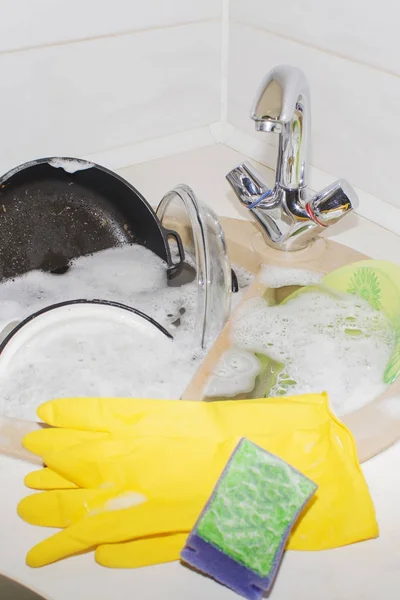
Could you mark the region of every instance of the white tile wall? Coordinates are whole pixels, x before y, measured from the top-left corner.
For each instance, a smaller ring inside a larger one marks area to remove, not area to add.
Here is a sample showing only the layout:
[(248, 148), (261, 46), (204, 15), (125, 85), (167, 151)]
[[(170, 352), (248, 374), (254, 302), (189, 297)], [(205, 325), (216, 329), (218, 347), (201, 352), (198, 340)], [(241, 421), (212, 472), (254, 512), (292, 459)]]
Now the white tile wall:
[(399, 57), (400, 45), (399, 27), (400, 13), (400, 3), (395, 0), (380, 0), (376, 3), (363, 0), (278, 0), (230, 0), (230, 15), (232, 20), (263, 28), (269, 31), (298, 41), (304, 44), (328, 50), (338, 55), (346, 57), (396, 73), (400, 75), (400, 61)]
[(48, 0), (0, 0), (0, 52), (41, 45), (59, 43), (96, 36), (109, 35), (136, 30), (168, 26), (207, 19), (215, 19), (221, 17), (221, 0)]
[[(309, 81), (312, 95), (312, 164), (328, 173), (348, 178), (352, 184), (400, 207), (400, 196), (397, 191), (400, 129), (398, 114), (400, 103), (400, 77), (337, 56), (258, 28), (231, 21), (229, 59), (228, 121), (238, 128), (258, 136), (270, 136), (274, 134), (255, 133), (253, 124), (248, 116), (253, 97), (262, 78), (271, 67), (281, 63), (293, 64), (303, 69)], [(258, 19), (268, 25), (270, 14), (266, 10), (262, 18), (262, 2), (249, 1), (245, 7), (259, 8)], [(239, 16), (239, 0), (231, 0), (231, 15)], [(298, 4), (294, 1), (290, 3), (293, 8)], [(274, 7), (281, 11), (279, 3)], [(333, 8), (338, 4), (331, 2)], [(342, 16), (345, 21), (345, 11)], [(326, 7), (327, 1), (322, 3)]]
[[(249, 108), (259, 82), (269, 68), (282, 62), (301, 66), (309, 79), (312, 93), (312, 164), (332, 175), (346, 177), (356, 186), (400, 207), (400, 198), (396, 193), (400, 94), (400, 37), (397, 32), (400, 5), (392, 0), (381, 0), (379, 7), (359, 0), (278, 0), (172, 0), (0, 0), (0, 173), (26, 160), (45, 155), (109, 155), (113, 148), (131, 147), (138, 142), (172, 136), (219, 121), (222, 115), (237, 128), (258, 137), (248, 117)], [(221, 40), (222, 28), (226, 42), (228, 9), (229, 15), (229, 72), (221, 74)], [(227, 75), (229, 88), (227, 98), (221, 91)], [(223, 5), (226, 9), (223, 29), (221, 23)], [(264, 136), (270, 144), (277, 140)]]
[(0, 130), (1, 134), (0, 155), (0, 173), (30, 158), (52, 155), (65, 155), (80, 156), (149, 138), (154, 138), (197, 127), (220, 119), (220, 23), (215, 21), (167, 28), (13, 53), (0, 53)]

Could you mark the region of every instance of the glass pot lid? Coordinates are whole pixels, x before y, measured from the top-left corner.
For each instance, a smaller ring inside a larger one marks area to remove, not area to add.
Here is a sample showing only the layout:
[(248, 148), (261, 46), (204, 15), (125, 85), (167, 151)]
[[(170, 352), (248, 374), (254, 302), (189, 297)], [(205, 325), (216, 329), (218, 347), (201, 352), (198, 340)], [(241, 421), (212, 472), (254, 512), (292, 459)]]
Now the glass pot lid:
[(215, 213), (205, 204), (200, 201), (190, 187), (184, 184), (180, 184), (168, 192), (161, 201), (157, 209), (156, 213), (164, 227), (172, 229), (178, 233), (183, 243), (188, 271), (194, 267), (196, 272), (197, 290), (197, 301), (195, 335), (199, 345), (203, 348), (208, 348), (221, 331), (229, 315), (230, 309), (232, 282), (230, 262), (228, 256), (223, 229)]

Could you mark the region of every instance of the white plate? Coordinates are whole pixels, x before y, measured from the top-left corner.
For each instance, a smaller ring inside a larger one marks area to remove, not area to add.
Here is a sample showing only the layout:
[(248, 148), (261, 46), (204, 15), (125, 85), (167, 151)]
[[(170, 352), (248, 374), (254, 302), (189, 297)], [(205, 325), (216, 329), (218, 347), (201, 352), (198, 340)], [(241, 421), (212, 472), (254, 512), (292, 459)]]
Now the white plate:
[(172, 338), (171, 334), (158, 323), (143, 313), (125, 305), (113, 302), (98, 300), (80, 300), (67, 301), (47, 307), (31, 315), (19, 323), (6, 337), (0, 344), (0, 377), (4, 375), (10, 367), (10, 363), (21, 348), (34, 347), (36, 339), (52, 329), (57, 336), (57, 329), (67, 322), (72, 325), (80, 321), (85, 325), (96, 322), (109, 323), (117, 325), (122, 325), (127, 328), (133, 329), (141, 335), (157, 340), (166, 336)]
[(155, 321), (142, 313), (123, 305), (101, 301), (74, 301), (50, 306), (32, 315), (20, 323), (5, 339), (0, 346), (0, 412), (2, 416), (33, 421), (37, 419), (37, 409), (41, 404), (54, 398), (69, 397), (165, 397), (172, 361), (179, 384), (179, 357), (175, 354), (176, 346), (171, 335)]

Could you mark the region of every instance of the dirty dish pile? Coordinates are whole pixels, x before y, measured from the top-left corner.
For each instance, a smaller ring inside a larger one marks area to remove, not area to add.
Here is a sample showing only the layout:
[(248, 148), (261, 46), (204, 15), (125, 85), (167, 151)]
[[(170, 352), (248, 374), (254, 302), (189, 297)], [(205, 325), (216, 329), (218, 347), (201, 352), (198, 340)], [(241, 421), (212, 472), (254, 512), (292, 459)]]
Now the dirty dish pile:
[[(97, 165), (74, 159), (43, 159), (19, 167), (3, 178), (4, 226), (21, 233), (21, 252), (29, 261), (2, 259), (0, 287), (0, 415), (35, 420), (35, 410), (40, 403), (53, 397), (98, 395), (103, 396), (144, 396), (158, 398), (179, 398), (229, 315), (231, 292), (231, 269), (226, 251), (223, 231), (216, 216), (200, 202), (190, 188), (182, 185), (170, 191), (161, 201), (158, 217), (136, 190), (121, 178)], [(163, 335), (156, 344), (147, 330), (127, 328), (107, 317), (104, 302), (120, 303), (148, 315), (159, 330), (165, 328), (171, 337)], [(35, 338), (21, 345), (12, 360), (5, 359), (8, 344), (23, 337), (20, 330), (14, 340), (10, 334), (15, 326), (31, 332), (35, 323)], [(44, 326), (50, 319), (47, 308), (78, 300), (103, 300), (103, 312), (79, 305), (51, 313), (52, 328)], [(30, 204), (36, 215), (32, 230), (27, 230), (27, 221), (20, 222), (16, 209), (22, 201), (25, 208)], [(185, 238), (185, 251), (179, 234), (167, 224), (176, 214), (173, 208), (178, 202), (186, 213), (177, 224)], [(240, 285), (246, 287), (252, 276), (239, 268), (238, 273)], [(114, 236), (104, 237), (104, 222)], [(18, 201), (25, 185), (29, 193)], [(235, 295), (235, 304), (240, 300), (241, 293)], [(115, 220), (110, 224), (112, 210)], [(29, 319), (39, 313), (41, 318)]]
[[(69, 271), (61, 276), (35, 271), (0, 284), (0, 312), (2, 329), (11, 321), (18, 322), (50, 305), (78, 298), (100, 298), (124, 304), (146, 313), (173, 336), (173, 341), (165, 337), (154, 344), (150, 337), (146, 346), (143, 337), (137, 340), (138, 331), (123, 331), (122, 325), (117, 328), (106, 322), (82, 327), (77, 321), (55, 328), (51, 339), (44, 335), (42, 349), (26, 347), (6, 371), (1, 370), (0, 414), (34, 420), (36, 407), (43, 401), (60, 396), (110, 395), (119, 396), (144, 396), (158, 398), (179, 398), (204, 356), (205, 351), (193, 342), (193, 333), (197, 317), (197, 285), (195, 281), (178, 288), (168, 286), (163, 261), (143, 247), (132, 245), (101, 252), (72, 261)], [(240, 284), (246, 286), (251, 276), (238, 270)], [(139, 359), (143, 369), (141, 378), (137, 376), (135, 365)], [(82, 378), (73, 375), (81, 372)]]
[[(26, 346), (5, 372), (1, 370), (0, 414), (27, 419), (35, 419), (35, 409), (40, 403), (53, 397), (90, 395), (141, 396), (164, 398), (179, 398), (204, 356), (205, 350), (192, 342), (197, 316), (197, 285), (195, 281), (178, 288), (168, 286), (163, 261), (142, 246), (129, 245), (119, 248), (106, 250), (72, 262), (68, 271), (62, 277), (36, 270), (0, 284), (0, 303), (1, 329), (11, 321), (18, 322), (48, 306), (78, 298), (99, 298), (124, 304), (147, 314), (172, 335), (173, 341), (165, 336), (155, 344), (150, 337), (147, 344), (142, 336), (137, 339), (138, 331), (124, 331), (122, 326), (96, 320), (96, 327), (88, 321), (83, 328), (77, 320), (53, 329), (52, 337), (43, 336), (41, 348)], [(238, 269), (240, 285), (246, 286), (251, 277)], [(141, 365), (141, 377), (134, 367)]]

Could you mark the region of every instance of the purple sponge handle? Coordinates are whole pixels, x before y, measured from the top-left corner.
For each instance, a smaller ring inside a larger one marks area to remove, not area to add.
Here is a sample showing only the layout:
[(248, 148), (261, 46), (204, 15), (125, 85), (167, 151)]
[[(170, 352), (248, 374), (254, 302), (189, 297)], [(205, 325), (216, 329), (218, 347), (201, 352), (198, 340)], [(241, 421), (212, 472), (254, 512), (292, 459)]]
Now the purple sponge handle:
[(279, 565), (279, 560), (276, 561), (276, 566), (272, 571), (270, 575), (264, 578), (259, 576), (251, 570), (239, 564), (234, 560), (195, 534), (190, 534), (187, 540), (185, 547), (181, 552), (181, 556), (182, 560), (225, 585), (249, 600), (261, 600), (265, 591), (271, 587), (275, 573)]

